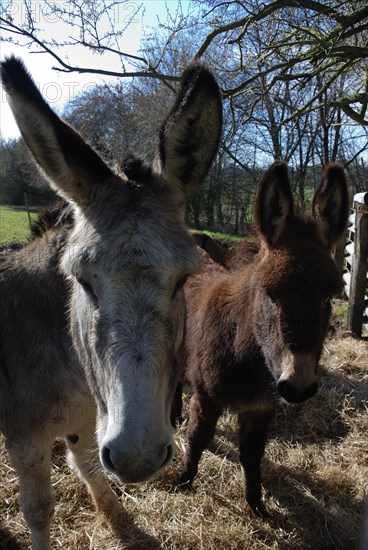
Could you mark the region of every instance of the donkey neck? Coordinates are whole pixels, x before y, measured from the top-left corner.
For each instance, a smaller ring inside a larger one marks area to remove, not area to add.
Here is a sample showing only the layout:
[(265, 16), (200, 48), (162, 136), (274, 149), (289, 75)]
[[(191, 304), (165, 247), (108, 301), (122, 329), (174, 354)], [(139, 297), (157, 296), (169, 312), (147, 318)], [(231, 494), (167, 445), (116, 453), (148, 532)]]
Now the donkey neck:
[(59, 325), (65, 323), (65, 314), (67, 299), (67, 283), (59, 271), (59, 259), (67, 244), (70, 227), (66, 226), (51, 228), (32, 239), (22, 248), (5, 255), (0, 265), (0, 283), (2, 287), (2, 302), (4, 302), (4, 308), (8, 307), (13, 310), (13, 314), (26, 315), (27, 320), (27, 312), (33, 311), (40, 312), (40, 316), (44, 316), (46, 324), (53, 322)]

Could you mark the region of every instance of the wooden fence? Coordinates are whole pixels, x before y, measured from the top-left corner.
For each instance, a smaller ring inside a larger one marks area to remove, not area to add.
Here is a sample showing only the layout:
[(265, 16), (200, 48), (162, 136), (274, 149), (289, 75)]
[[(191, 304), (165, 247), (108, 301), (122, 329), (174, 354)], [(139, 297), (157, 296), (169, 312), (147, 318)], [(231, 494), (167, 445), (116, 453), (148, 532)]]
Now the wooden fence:
[(355, 194), (349, 222), (347, 240), (345, 248), (344, 269), (343, 276), (345, 284), (345, 292), (349, 298), (348, 317), (348, 327), (356, 336), (361, 336), (364, 325), (368, 330), (368, 192)]

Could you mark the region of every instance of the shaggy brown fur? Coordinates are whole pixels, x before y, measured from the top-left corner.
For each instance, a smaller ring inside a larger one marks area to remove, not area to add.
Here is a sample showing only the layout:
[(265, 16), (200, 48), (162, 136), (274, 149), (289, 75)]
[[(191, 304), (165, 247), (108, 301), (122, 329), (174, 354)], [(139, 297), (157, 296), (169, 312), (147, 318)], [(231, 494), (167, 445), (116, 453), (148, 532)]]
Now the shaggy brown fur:
[(196, 474), (199, 460), (203, 451), (213, 437), (217, 420), (226, 407), (239, 414), (240, 461), (244, 469), (246, 499), (254, 513), (267, 517), (267, 512), (261, 501), (261, 486), (260, 465), (270, 425), (280, 400), (297, 403), (312, 397), (317, 391), (316, 370), (328, 324), (330, 313), (330, 296), (339, 292), (342, 287), (341, 278), (330, 255), (331, 246), (339, 238), (346, 222), (348, 207), (347, 187), (342, 169), (336, 165), (328, 165), (315, 195), (312, 214), (308, 216), (295, 215), (286, 165), (280, 162), (274, 164), (264, 176), (260, 184), (254, 206), (254, 217), (260, 243), (259, 252), (253, 243), (245, 256), (249, 263), (240, 271), (229, 271), (207, 260), (200, 274), (190, 278), (185, 290), (187, 303), (186, 343), (184, 355), (185, 376), (193, 390), (190, 407), (187, 435), (188, 448), (179, 468), (179, 483), (190, 485)]

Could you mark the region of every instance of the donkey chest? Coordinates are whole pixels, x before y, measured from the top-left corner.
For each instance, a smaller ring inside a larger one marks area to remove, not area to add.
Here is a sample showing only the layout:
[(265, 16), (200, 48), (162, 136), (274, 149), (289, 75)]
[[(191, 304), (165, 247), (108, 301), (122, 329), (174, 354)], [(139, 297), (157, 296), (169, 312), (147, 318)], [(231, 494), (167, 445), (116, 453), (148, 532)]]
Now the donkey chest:
[(264, 363), (256, 358), (250, 358), (246, 361), (242, 360), (237, 360), (232, 356), (227, 355), (226, 357), (218, 358), (216, 364), (207, 363), (206, 365), (201, 365), (201, 383), (202, 387), (207, 394), (222, 407), (226, 407), (235, 412), (239, 412), (250, 409), (267, 409), (276, 405), (277, 401), (274, 389), (274, 383), (272, 377)]

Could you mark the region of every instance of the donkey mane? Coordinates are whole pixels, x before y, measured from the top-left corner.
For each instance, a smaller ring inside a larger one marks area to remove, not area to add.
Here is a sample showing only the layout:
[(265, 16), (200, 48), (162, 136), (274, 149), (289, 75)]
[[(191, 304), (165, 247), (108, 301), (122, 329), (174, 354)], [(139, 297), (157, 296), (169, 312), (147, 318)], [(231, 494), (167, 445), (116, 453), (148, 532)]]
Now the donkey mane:
[(31, 226), (31, 234), (29, 240), (32, 241), (40, 237), (51, 229), (55, 229), (64, 226), (70, 226), (70, 230), (74, 224), (74, 209), (72, 205), (63, 199), (59, 199), (43, 208), (39, 213), (37, 220), (34, 221)]
[(121, 171), (125, 174), (131, 184), (135, 184), (149, 181), (152, 177), (152, 168), (141, 159), (137, 157), (133, 154), (128, 154), (123, 160), (119, 167)]

